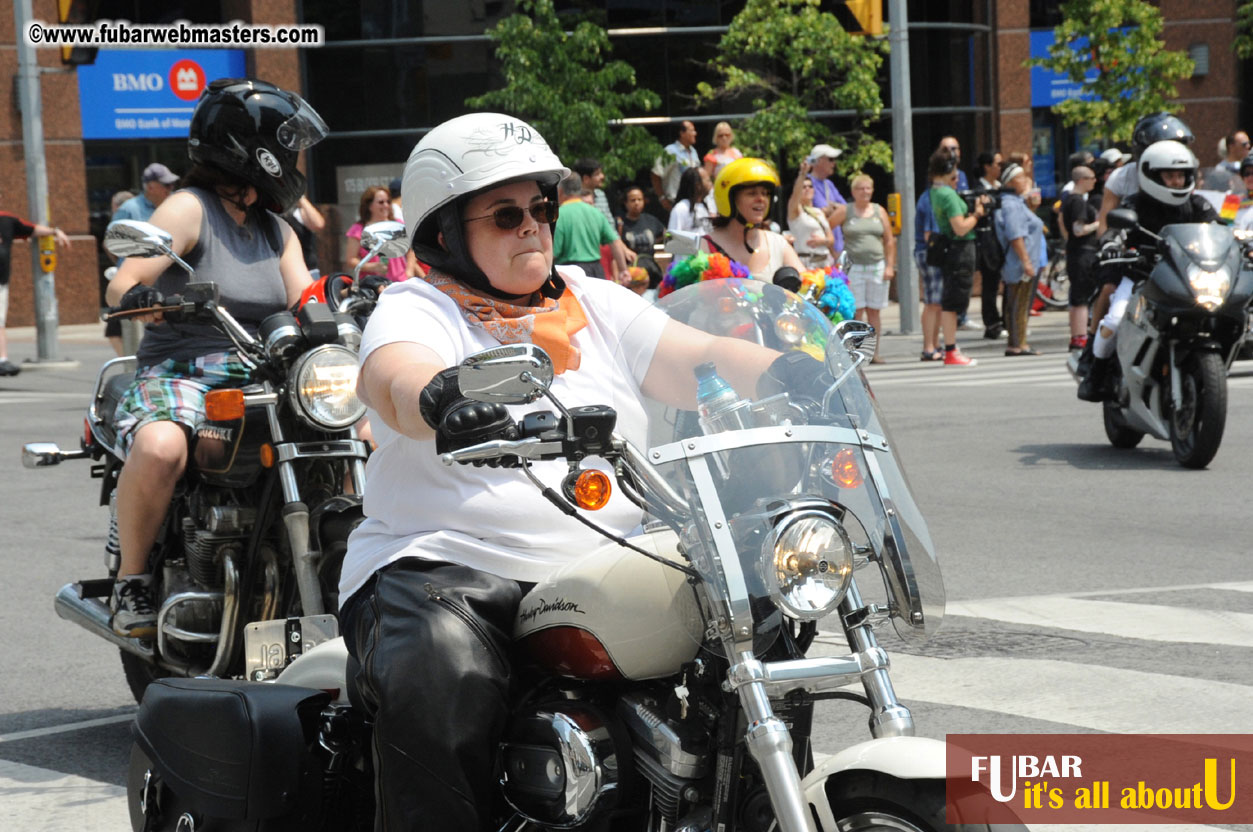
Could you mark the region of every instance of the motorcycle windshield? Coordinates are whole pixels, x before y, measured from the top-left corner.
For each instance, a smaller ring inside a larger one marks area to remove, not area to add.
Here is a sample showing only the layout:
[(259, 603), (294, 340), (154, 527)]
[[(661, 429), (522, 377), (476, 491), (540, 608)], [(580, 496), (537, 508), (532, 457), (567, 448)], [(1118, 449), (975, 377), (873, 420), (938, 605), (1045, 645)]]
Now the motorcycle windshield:
[[(779, 580), (772, 574), (775, 552), (770, 533), (785, 517), (816, 507), (837, 517), (857, 553), (857, 565), (881, 570), (895, 629), (904, 639), (923, 639), (937, 630), (944, 612), (944, 590), (934, 545), (911, 492), (883, 418), (853, 354), (841, 343), (828, 319), (817, 308), (778, 286), (747, 279), (700, 281), (671, 294), (635, 318), (619, 342), (625, 352), (655, 346), (642, 388), (648, 430), (643, 456), (679, 498), (686, 513), (661, 510), (653, 513), (679, 529), (689, 557), (705, 582), (718, 589), (741, 638), (747, 613), (756, 632), (779, 621)], [(801, 351), (813, 359), (787, 372), (777, 363), (783, 353)], [(618, 366), (640, 366), (638, 355), (620, 354)], [(643, 440), (640, 431), (623, 432), (636, 445)]]
[(1186, 268), (1189, 263), (1194, 263), (1205, 271), (1215, 271), (1223, 265), (1235, 243), (1235, 237), (1231, 228), (1213, 223), (1168, 224), (1161, 230), (1161, 235), (1165, 240), (1174, 260), (1182, 268)]

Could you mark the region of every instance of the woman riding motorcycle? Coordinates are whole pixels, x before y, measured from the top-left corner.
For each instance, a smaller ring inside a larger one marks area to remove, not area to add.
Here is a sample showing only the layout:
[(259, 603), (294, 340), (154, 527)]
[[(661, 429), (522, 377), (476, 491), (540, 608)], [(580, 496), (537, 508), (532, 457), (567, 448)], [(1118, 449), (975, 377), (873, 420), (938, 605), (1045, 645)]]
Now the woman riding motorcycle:
[[(305, 190), (305, 177), (296, 168), (298, 153), (326, 136), (326, 124), (300, 96), (260, 80), (224, 79), (212, 82), (200, 98), (191, 121), (187, 152), (194, 165), (183, 180), (183, 187), (164, 201), (150, 221), (171, 234), (173, 251), (196, 269), (197, 280), (217, 283), (221, 302), (254, 335), (261, 320), (296, 303), (311, 280), (297, 237), (277, 215), (293, 207)], [(116, 487), (121, 563), (110, 602), (113, 629), (118, 635), (147, 638), (156, 631), (148, 558), (175, 487), (187, 464), (190, 432), (204, 416), (204, 395), (211, 388), (243, 384), (250, 374), (228, 338), (212, 326), (151, 318), (137, 353), (137, 379), (118, 403), (117, 433), (128, 454)], [(108, 287), (107, 301), (126, 311), (160, 305), (164, 296), (180, 292), (189, 278), (183, 269), (164, 256), (152, 258), (128, 257)]]
[[(1139, 225), (1155, 235), (1166, 225), (1174, 223), (1199, 223), (1216, 222), (1219, 217), (1208, 200), (1194, 193), (1199, 162), (1189, 148), (1178, 140), (1163, 140), (1149, 145), (1141, 154), (1136, 164), (1139, 191), (1128, 198), (1125, 204), (1137, 212)], [(1115, 352), (1117, 330), (1130, 299), (1135, 283), (1131, 277), (1123, 276), (1110, 299), (1109, 310), (1100, 321), (1093, 344), (1094, 362), (1079, 386), (1077, 395), (1082, 400), (1098, 402), (1105, 398), (1105, 383)], [(1134, 229), (1128, 236), (1128, 246), (1154, 245), (1155, 240)]]
[(712, 219), (713, 229), (704, 238), (706, 251), (719, 252), (744, 265), (753, 277), (768, 282), (780, 267), (789, 266), (801, 272), (804, 267), (795, 251), (783, 236), (768, 229), (769, 214), (780, 186), (780, 180), (774, 169), (762, 159), (746, 157), (732, 162), (724, 167), (714, 184), (714, 198), (719, 216)]
[[(553, 392), (569, 407), (615, 402), (618, 432), (643, 444), (646, 419), (641, 399), (645, 395), (692, 409), (696, 402), (695, 367), (709, 361), (738, 390), (752, 395), (761, 376), (821, 372), (822, 365), (800, 352), (790, 358), (741, 340), (712, 337), (679, 324), (614, 282), (587, 278), (578, 268), (553, 266), (552, 231), (557, 218), (556, 185), (569, 172), (533, 127), (509, 115), (484, 113), (458, 117), (434, 128), (414, 148), (404, 170), (402, 190), (408, 234), (418, 258), (433, 267), (429, 276), (390, 287), (362, 334), (360, 392), (371, 411), (378, 445), (367, 466), (366, 519), (351, 537), (340, 580), (341, 626), (349, 652), (359, 664), (355, 685), (373, 722), (379, 822), (390, 830), (438, 828), (469, 830), (489, 828), (497, 792), (492, 774), (493, 756), (503, 733), (512, 670), (508, 659), (511, 630), (524, 587), (603, 542), (597, 534), (558, 513), (520, 471), (506, 467), (443, 466), (437, 454), (508, 435), (524, 408), (468, 401), (458, 392), (458, 364), (469, 355), (500, 344), (534, 342), (554, 359)], [(599, 526), (627, 535), (642, 521), (639, 509), (617, 492), (595, 516)], [(564, 462), (539, 462), (532, 471), (550, 484), (566, 474)]]

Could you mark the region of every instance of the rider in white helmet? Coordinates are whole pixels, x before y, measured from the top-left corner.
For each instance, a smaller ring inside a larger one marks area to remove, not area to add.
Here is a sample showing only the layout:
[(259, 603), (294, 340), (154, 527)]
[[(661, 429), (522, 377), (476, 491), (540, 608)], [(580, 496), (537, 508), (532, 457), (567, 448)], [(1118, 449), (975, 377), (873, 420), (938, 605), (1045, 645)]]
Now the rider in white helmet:
[[(1126, 199), (1124, 205), (1135, 210), (1141, 227), (1156, 235), (1167, 224), (1216, 222), (1219, 217), (1208, 200), (1194, 193), (1199, 163), (1190, 149), (1180, 141), (1164, 140), (1148, 145), (1136, 163), (1139, 191)], [(1079, 386), (1078, 397), (1088, 401), (1103, 401), (1106, 396), (1105, 383), (1114, 354), (1116, 333), (1131, 296), (1135, 284), (1132, 278), (1124, 276), (1112, 295), (1108, 312), (1102, 319), (1097, 330), (1093, 346), (1094, 361), (1091, 369)], [(1156, 240), (1134, 229), (1128, 236), (1128, 245), (1153, 247)]]
[[(512, 670), (508, 658), (513, 623), (524, 588), (601, 543), (603, 538), (557, 511), (516, 467), (443, 466), (437, 453), (515, 434), (521, 415), (548, 407), (478, 403), (460, 396), (456, 368), (468, 355), (503, 344), (530, 342), (544, 348), (554, 361), (553, 393), (568, 407), (611, 404), (617, 409), (616, 432), (646, 446), (643, 395), (692, 409), (695, 402), (695, 367), (709, 360), (734, 388), (752, 397), (759, 378), (782, 359), (778, 353), (747, 342), (710, 336), (680, 325), (624, 287), (553, 263), (552, 232), (558, 209), (554, 189), (568, 171), (533, 127), (509, 115), (482, 113), (457, 117), (435, 128), (416, 145), (403, 172), (402, 198), (408, 233), (417, 256), (433, 268), (428, 276), (393, 285), (383, 294), (362, 336), (359, 390), (369, 408), (378, 446), (367, 467), (366, 519), (351, 537), (340, 577), (341, 622), (349, 652), (361, 665), (354, 681), (375, 728), (374, 756), (380, 817), (388, 830), (487, 829), (495, 813), (494, 757), (505, 723)], [(623, 536), (641, 523), (641, 510), (616, 490), (595, 521)], [(547, 484), (559, 483), (567, 470), (565, 461), (533, 463), (532, 471)], [(801, 352), (780, 373), (807, 359)]]

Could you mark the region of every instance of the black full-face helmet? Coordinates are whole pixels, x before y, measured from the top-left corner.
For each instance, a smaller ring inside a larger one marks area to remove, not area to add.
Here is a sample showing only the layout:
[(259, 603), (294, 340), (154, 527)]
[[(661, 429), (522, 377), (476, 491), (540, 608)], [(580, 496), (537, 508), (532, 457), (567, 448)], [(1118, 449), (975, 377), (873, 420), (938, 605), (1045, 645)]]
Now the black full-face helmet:
[(1146, 148), (1159, 141), (1172, 140), (1190, 146), (1194, 141), (1194, 135), (1188, 126), (1177, 117), (1165, 112), (1158, 112), (1142, 118), (1135, 125), (1132, 138), (1133, 154), (1138, 159)]
[(259, 206), (281, 214), (294, 206), (305, 191), (306, 179), (296, 168), (299, 151), (310, 147), (328, 135), (327, 126), (314, 109), (298, 95), (261, 80), (247, 79), (220, 79), (210, 83), (200, 97), (191, 120), (187, 153), (193, 162), (210, 164), (251, 184), (257, 190)]

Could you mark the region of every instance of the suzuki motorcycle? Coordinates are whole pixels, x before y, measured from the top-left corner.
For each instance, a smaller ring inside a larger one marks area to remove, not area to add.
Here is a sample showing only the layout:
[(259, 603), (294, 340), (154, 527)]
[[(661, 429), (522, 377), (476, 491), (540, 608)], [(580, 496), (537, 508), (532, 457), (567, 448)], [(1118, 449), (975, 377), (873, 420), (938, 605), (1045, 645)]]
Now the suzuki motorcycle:
[[(553, 572), (523, 597), (515, 623), (514, 665), (522, 675), (498, 758), (499, 785), (508, 810), (498, 829), (661, 830), (945, 830), (945, 744), (914, 736), (914, 719), (893, 688), (888, 654), (877, 638), (886, 626), (908, 641), (924, 639), (941, 624), (945, 595), (934, 548), (860, 368), (873, 352), (873, 329), (859, 321), (832, 325), (817, 309), (776, 286), (749, 280), (717, 280), (678, 289), (633, 324), (654, 335), (666, 316), (721, 335), (729, 314), (742, 336), (781, 349), (802, 349), (825, 364), (819, 380), (770, 388), (753, 400), (740, 397), (705, 364), (691, 381), (701, 407), (685, 411), (646, 401), (647, 430), (623, 429), (616, 414), (642, 405), (633, 394), (601, 405), (567, 408), (550, 388), (554, 373), (548, 355), (530, 344), (506, 345), (469, 357), (460, 367), (460, 391), (471, 399), (514, 405), (518, 434), (444, 454), (446, 465), (507, 459), (552, 502), (554, 521), (591, 523), (615, 487), (641, 508), (644, 523), (633, 537), (616, 537)], [(294, 657), (272, 684), (201, 679), (161, 681), (150, 687), (137, 718), (127, 789), (133, 829), (370, 829), (373, 813), (370, 731), (354, 689), (355, 667), (339, 638)], [(811, 742), (815, 703), (835, 697), (866, 705), (869, 735), (822, 756)], [(848, 644), (834, 656), (814, 648), (819, 625)], [(647, 342), (628, 333), (622, 343)]]
[[(1202, 469), (1215, 457), (1222, 440), (1227, 414), (1227, 372), (1247, 334), (1250, 301), (1253, 297), (1253, 273), (1245, 249), (1229, 227), (1216, 224), (1177, 224), (1164, 226), (1159, 237), (1139, 227), (1135, 211), (1124, 208), (1109, 212), (1108, 223), (1114, 229), (1137, 229), (1155, 239), (1154, 245), (1124, 250), (1106, 263), (1119, 265), (1138, 282), (1117, 332), (1115, 369), (1107, 383), (1112, 392), (1103, 405), (1104, 428), (1111, 444), (1118, 448), (1135, 448), (1147, 434), (1170, 442), (1176, 459), (1183, 467)], [(1077, 354), (1072, 354), (1068, 365), (1078, 380)]]
[[(218, 302), (215, 284), (188, 282), (181, 296), (167, 298), (164, 306), (128, 314), (160, 312), (172, 321), (212, 322), (233, 341), (242, 360), (253, 368), (252, 382), (242, 388), (215, 390), (206, 395), (206, 417), (193, 433), (188, 467), (167, 510), (149, 564), (158, 611), (155, 639), (126, 638), (112, 632), (107, 602), (120, 564), (115, 493), (124, 457), (114, 425), (115, 406), (134, 379), (135, 357), (111, 359), (99, 371), (79, 450), (63, 451), (54, 443), (29, 443), (23, 449), (23, 464), (34, 469), (73, 459), (91, 459), (91, 477), (101, 479), (100, 503), (110, 507), (110, 526), (104, 552), (104, 577), (67, 584), (54, 596), (56, 613), (119, 647), (127, 681), (138, 702), (152, 680), (166, 676), (241, 677), (246, 643), (264, 644), (276, 627), (281, 635), (289, 616), (302, 616), (306, 624), (300, 638), (287, 641), (280, 660), (262, 662), (251, 670), (253, 679), (276, 675), (289, 656), (339, 634), (336, 621), (338, 574), (349, 532), (360, 520), (366, 446), (353, 428), (365, 411), (355, 392), (360, 331), (349, 313), (334, 314), (326, 304), (306, 303), (298, 313), (281, 312), (264, 320), (255, 339)], [(109, 226), (104, 246), (114, 255), (129, 257), (172, 256), (194, 278), (194, 271), (172, 253), (168, 233), (146, 222), (120, 221)]]

